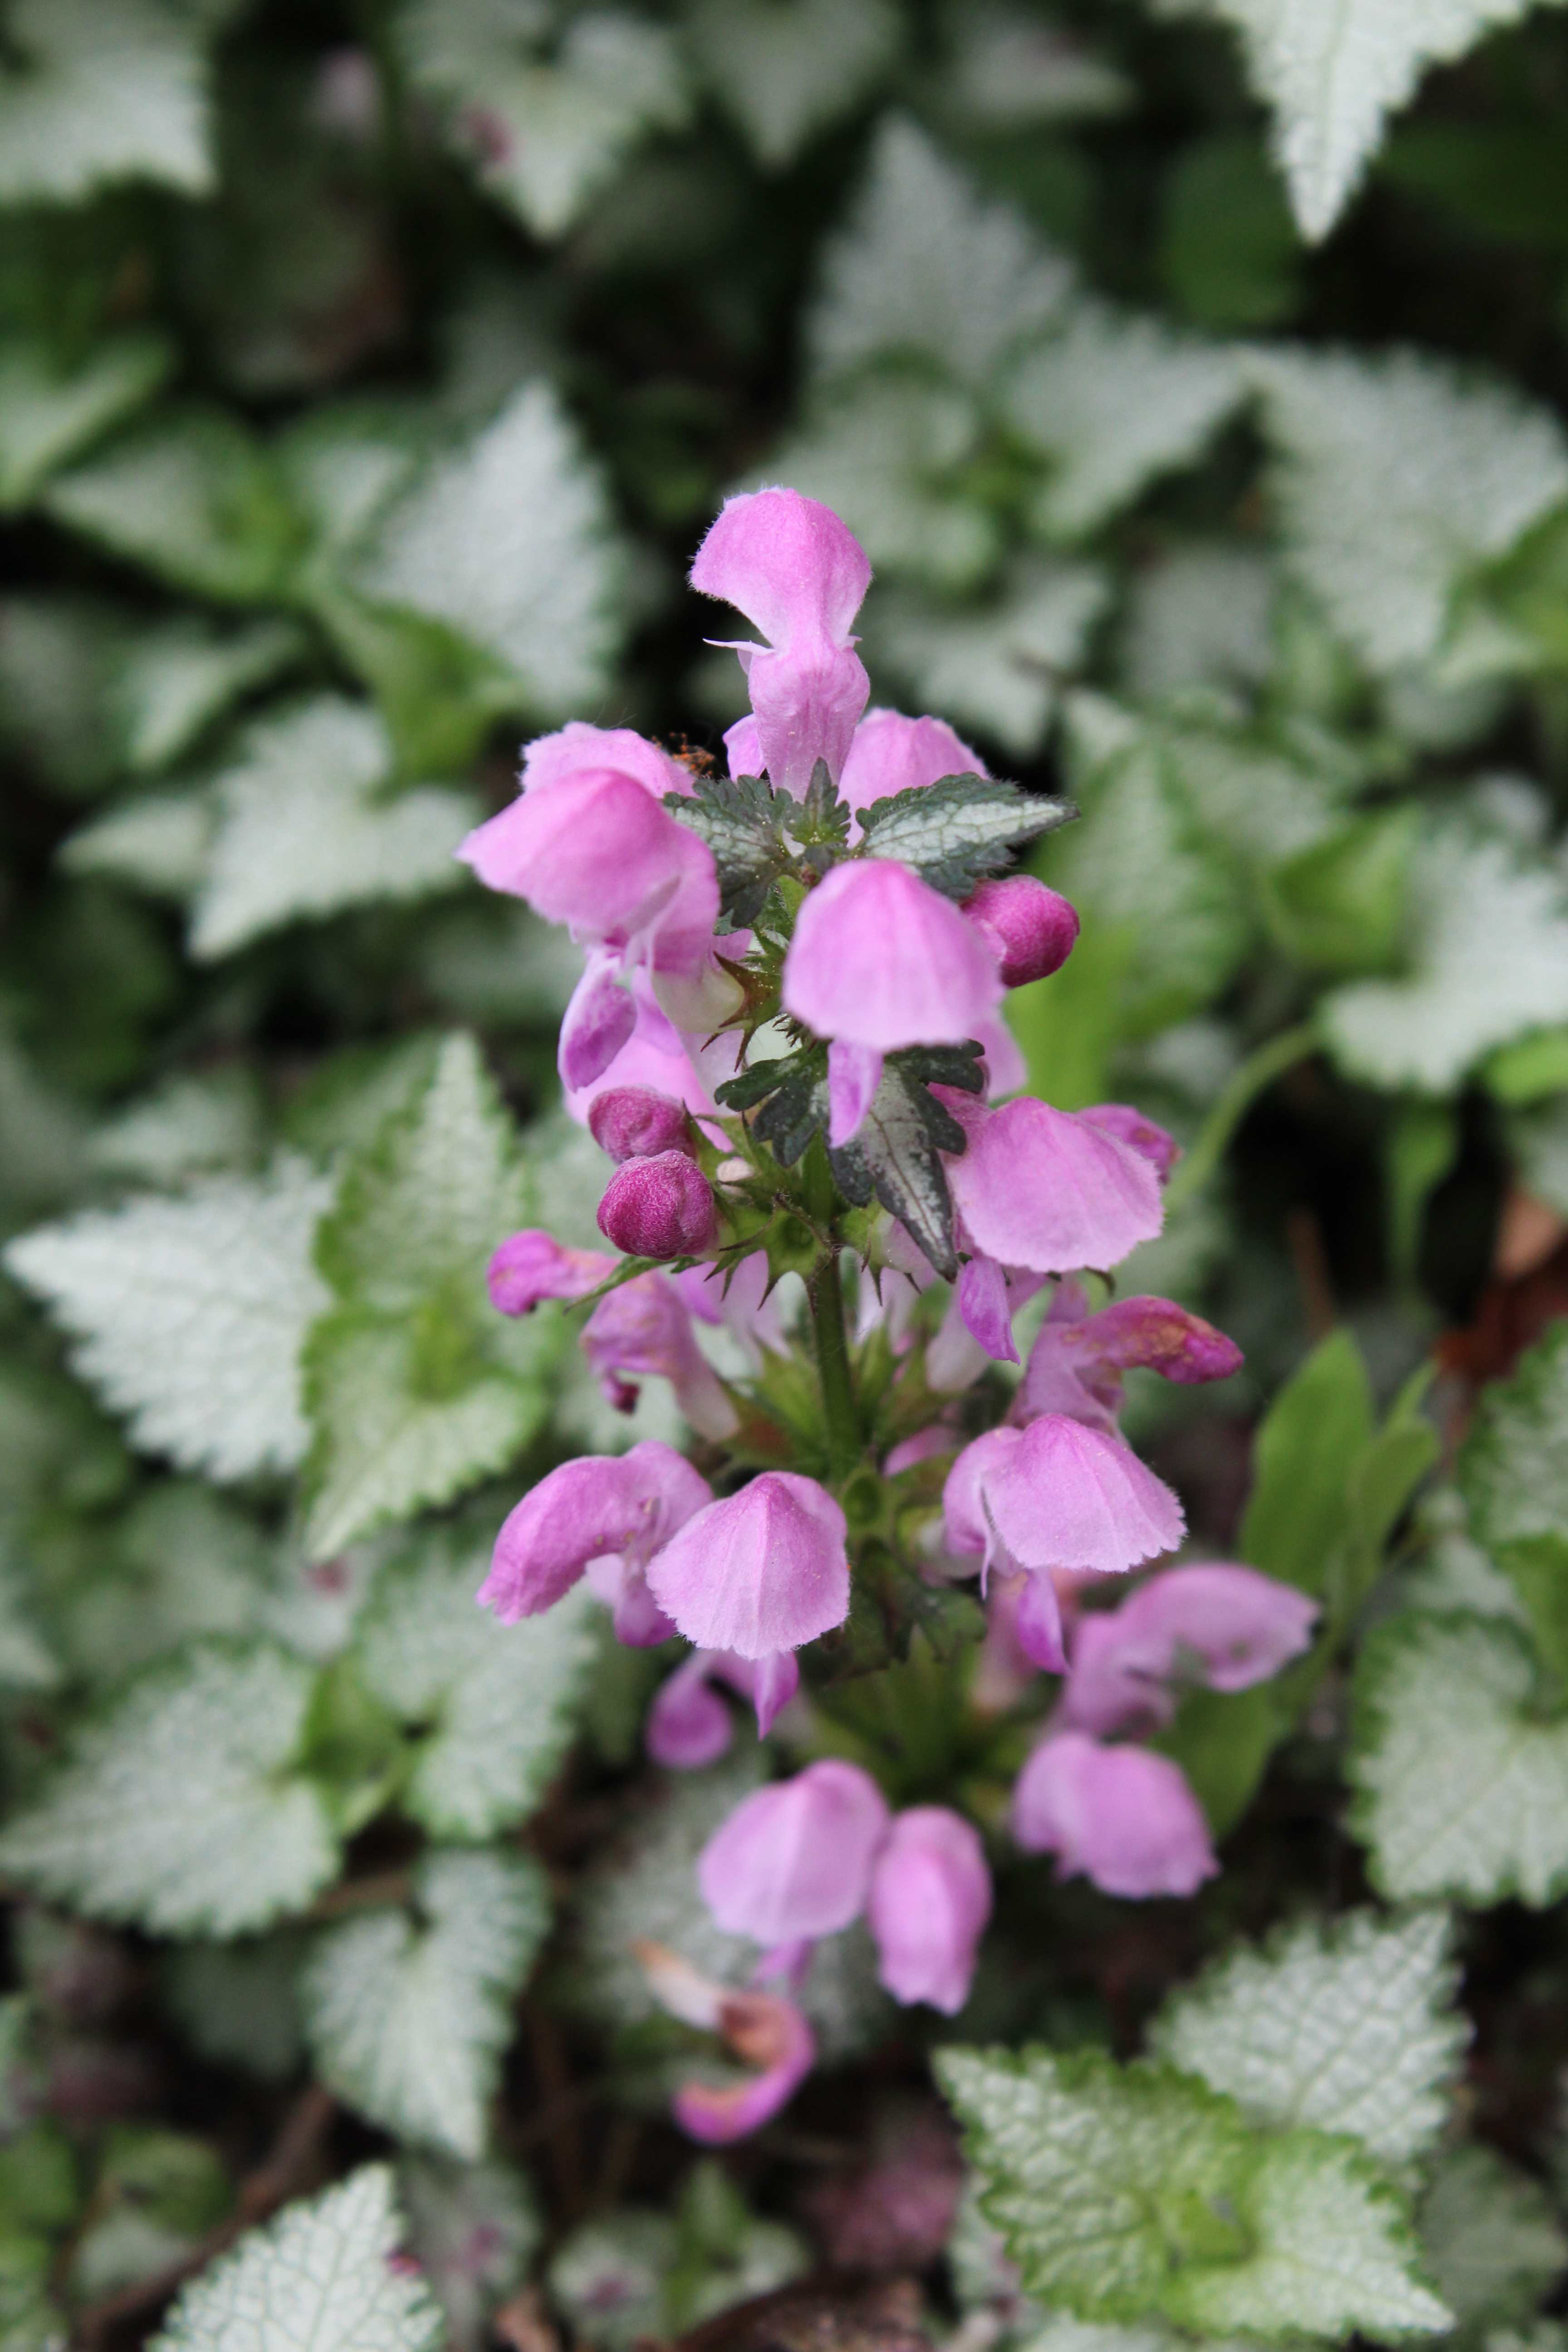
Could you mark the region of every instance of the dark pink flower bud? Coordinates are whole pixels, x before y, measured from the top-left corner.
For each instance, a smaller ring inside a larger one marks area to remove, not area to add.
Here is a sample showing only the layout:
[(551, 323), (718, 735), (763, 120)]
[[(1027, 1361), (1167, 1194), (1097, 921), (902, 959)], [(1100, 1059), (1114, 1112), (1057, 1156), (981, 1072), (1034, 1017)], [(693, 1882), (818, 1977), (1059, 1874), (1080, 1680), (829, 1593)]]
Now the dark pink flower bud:
[(1014, 989), (1055, 972), (1065, 962), (1077, 940), (1080, 920), (1070, 901), (1031, 876), (1013, 875), (982, 881), (962, 909), (980, 930), (996, 956), (1004, 986)]
[(951, 2016), (958, 2013), (967, 1999), (980, 1939), (992, 1908), (991, 1881), (980, 1838), (971, 1824), (945, 1807), (925, 1805), (898, 1814), (873, 1868), (868, 1907), (868, 1923), (879, 1951), (880, 1981), (900, 2003), (925, 2002)]
[(703, 1251), (712, 1243), (718, 1231), (714, 1198), (707, 1178), (685, 1152), (666, 1150), (657, 1154), (623, 1160), (605, 1191), (596, 1213), (600, 1229), (612, 1243), (629, 1255), (666, 1260)]
[(1204, 1815), (1182, 1771), (1171, 1759), (1140, 1747), (1107, 1746), (1071, 1729), (1048, 1738), (1033, 1752), (1016, 1786), (1013, 1806), (1013, 1835), (1026, 1851), (1053, 1853), (1064, 1877), (1081, 1874), (1108, 1894), (1130, 1899), (1190, 1895), (1218, 1870)]
[(644, 1085), (610, 1087), (595, 1097), (588, 1113), (588, 1126), (596, 1144), (618, 1163), (675, 1150), (691, 1157), (690, 1129), (684, 1103)]

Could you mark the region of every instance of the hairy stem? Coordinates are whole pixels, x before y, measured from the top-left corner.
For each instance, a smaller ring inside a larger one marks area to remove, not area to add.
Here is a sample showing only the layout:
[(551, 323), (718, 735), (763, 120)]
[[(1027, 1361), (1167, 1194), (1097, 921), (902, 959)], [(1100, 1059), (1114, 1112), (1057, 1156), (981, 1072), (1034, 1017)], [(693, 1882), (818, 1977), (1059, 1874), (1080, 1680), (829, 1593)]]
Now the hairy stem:
[(807, 1286), (814, 1328), (830, 1477), (837, 1479), (847, 1475), (858, 1465), (862, 1449), (849, 1354), (838, 1254), (835, 1249), (819, 1259)]

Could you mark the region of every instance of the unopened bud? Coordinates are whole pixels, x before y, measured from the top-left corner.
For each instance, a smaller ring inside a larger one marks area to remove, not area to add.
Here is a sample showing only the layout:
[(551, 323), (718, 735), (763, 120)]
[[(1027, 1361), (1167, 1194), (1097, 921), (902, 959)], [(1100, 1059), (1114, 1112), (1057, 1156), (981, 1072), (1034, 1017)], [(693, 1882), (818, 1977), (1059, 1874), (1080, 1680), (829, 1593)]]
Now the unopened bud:
[(616, 1162), (677, 1150), (690, 1156), (690, 1129), (685, 1107), (673, 1097), (648, 1087), (630, 1086), (607, 1088), (595, 1098), (588, 1112), (588, 1126), (595, 1142)]
[(1069, 900), (1030, 876), (1016, 875), (983, 881), (964, 904), (963, 911), (986, 938), (997, 958), (1004, 985), (1014, 989), (1054, 972), (1065, 962), (1076, 941), (1080, 922)]
[(665, 1261), (705, 1250), (717, 1236), (717, 1220), (712, 1192), (705, 1176), (691, 1159), (681, 1151), (668, 1150), (653, 1155), (628, 1159), (616, 1171), (599, 1205), (597, 1219), (601, 1231), (617, 1247), (628, 1255)]

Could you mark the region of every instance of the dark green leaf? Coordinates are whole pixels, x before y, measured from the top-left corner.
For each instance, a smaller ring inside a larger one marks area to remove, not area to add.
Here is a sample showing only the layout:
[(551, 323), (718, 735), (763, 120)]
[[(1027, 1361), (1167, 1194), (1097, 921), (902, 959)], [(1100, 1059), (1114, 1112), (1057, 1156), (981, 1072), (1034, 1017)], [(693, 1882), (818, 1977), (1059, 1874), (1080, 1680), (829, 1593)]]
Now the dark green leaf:
[(721, 929), (746, 929), (757, 917), (774, 881), (790, 868), (792, 858), (781, 829), (795, 803), (783, 803), (764, 780), (754, 777), (697, 777), (691, 794), (668, 793), (664, 803), (669, 813), (705, 840), (714, 855), (721, 893)]
[(963, 1132), (900, 1055), (889, 1058), (875, 1098), (852, 1140), (828, 1155), (839, 1188), (855, 1205), (863, 1205), (873, 1195), (901, 1223), (938, 1272), (953, 1280), (958, 1270), (952, 1202), (940, 1151), (962, 1152)]
[(1070, 803), (1027, 795), (1011, 782), (970, 774), (943, 778), (930, 786), (912, 788), (872, 803), (860, 816), (868, 853), (907, 864), (934, 887), (956, 900), (968, 897), (981, 879), (1008, 865), (1011, 845), (1059, 827), (1078, 814)]

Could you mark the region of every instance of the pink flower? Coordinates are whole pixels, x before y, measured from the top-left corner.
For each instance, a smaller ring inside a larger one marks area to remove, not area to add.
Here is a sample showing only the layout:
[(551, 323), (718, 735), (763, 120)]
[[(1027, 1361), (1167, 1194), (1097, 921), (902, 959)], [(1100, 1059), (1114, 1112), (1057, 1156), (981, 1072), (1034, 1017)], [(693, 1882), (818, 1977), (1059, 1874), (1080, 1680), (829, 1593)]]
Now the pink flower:
[(802, 797), (819, 757), (837, 783), (870, 688), (849, 631), (870, 579), (870, 565), (851, 532), (829, 509), (789, 488), (774, 488), (728, 499), (699, 551), (689, 575), (694, 589), (733, 605), (758, 628), (768, 643), (735, 645), (747, 677), (762, 761), (773, 788)]
[(566, 1106), (573, 1119), (586, 1126), (594, 1103), (605, 1092), (640, 1086), (681, 1101), (695, 1117), (713, 1117), (716, 1106), (687, 1040), (655, 998), (647, 972), (640, 969), (632, 971), (628, 992), (636, 1014), (635, 1026), (624, 1045), (596, 1078), (579, 1087), (567, 1087)]
[(510, 1513), (497, 1538), (490, 1570), (476, 1598), (507, 1624), (550, 1608), (580, 1579), (590, 1561), (613, 1555), (626, 1570), (640, 1572), (661, 1544), (711, 1499), (706, 1481), (674, 1449), (652, 1440), (637, 1444), (625, 1455), (579, 1457), (549, 1473)]
[(760, 1991), (738, 1992), (707, 1979), (668, 1948), (639, 1939), (632, 1948), (660, 2005), (685, 2022), (721, 2033), (735, 2055), (759, 2070), (748, 2083), (721, 2086), (694, 2083), (683, 2086), (674, 2100), (675, 2116), (690, 2137), (709, 2145), (725, 2145), (753, 2132), (780, 2110), (816, 2063), (816, 2043), (807, 2021), (789, 2000)]
[(567, 1248), (544, 1229), (527, 1229), (509, 1237), (492, 1255), (486, 1273), (490, 1302), (500, 1312), (510, 1316), (525, 1315), (544, 1300), (575, 1300), (584, 1297), (615, 1272), (616, 1261), (604, 1253)]
[(791, 1473), (765, 1472), (731, 1495), (695, 1513), (651, 1565), (648, 1581), (658, 1601), (685, 1637), (700, 1648), (731, 1651), (752, 1660), (798, 1647), (843, 1622), (850, 1606), (845, 1516), (837, 1502), (814, 1479)]
[(948, 1478), (943, 1496), (948, 1546), (962, 1556), (980, 1556), (987, 1565), (1001, 1560), (1036, 1573), (1058, 1568), (1118, 1573), (1175, 1547), (1185, 1528), (1177, 1497), (1119, 1440), (1063, 1415), (1047, 1414), (1022, 1429), (999, 1427), (973, 1441), (959, 1456)]
[(924, 2001), (951, 2016), (959, 2012), (967, 1998), (980, 1940), (992, 1909), (991, 1880), (979, 1835), (970, 1824), (945, 1807), (929, 1806), (908, 1810), (897, 1815), (875, 1864), (868, 1897), (868, 1920), (879, 1950), (880, 1980), (900, 2003)]
[(668, 814), (638, 778), (614, 767), (574, 769), (528, 791), (467, 838), (458, 854), (488, 887), (522, 898), (548, 920), (564, 923), (580, 941), (614, 950), (624, 960), (647, 961), (693, 977), (710, 961), (719, 889), (711, 853), (697, 835)]
[(771, 1948), (834, 1933), (851, 1924), (866, 1905), (874, 1861), (889, 1829), (889, 1809), (875, 1781), (857, 1765), (828, 1759), (755, 1791), (740, 1803), (705, 1844), (697, 1866), (701, 1895), (717, 1927)]
[(1183, 1154), (1182, 1148), (1169, 1133), (1131, 1106), (1108, 1104), (1087, 1107), (1075, 1115), (1082, 1121), (1137, 1150), (1153, 1164), (1163, 1183)]
[(596, 1095), (589, 1109), (587, 1124), (595, 1142), (617, 1163), (635, 1158), (647, 1158), (669, 1150), (690, 1150), (691, 1128), (685, 1104), (651, 1087), (633, 1085), (611, 1087)]
[(1108, 1268), (1162, 1229), (1163, 1210), (1154, 1168), (1142, 1153), (1077, 1117), (1026, 1096), (993, 1111), (956, 1090), (941, 1088), (941, 1097), (966, 1133), (966, 1151), (945, 1161), (952, 1197), (972, 1248), (1008, 1266), (1054, 1273), (1079, 1267)]
[[(1042, 1287), (1047, 1276), (1026, 1268), (1005, 1266), (994, 1259), (981, 1255), (970, 1258), (961, 1270), (953, 1301), (959, 1322), (987, 1357), (998, 1361), (1018, 1361), (1012, 1327), (1013, 1314)], [(939, 1388), (968, 1385), (984, 1367), (957, 1349), (955, 1334), (948, 1334), (952, 1360), (951, 1372), (931, 1370), (931, 1377)]]
[(692, 777), (680, 761), (645, 737), (629, 729), (605, 730), (583, 721), (573, 721), (558, 731), (535, 739), (525, 749), (521, 789), (526, 793), (593, 770), (609, 768), (632, 778), (658, 803), (670, 793), (690, 794)]
[(1122, 1401), (1122, 1374), (1132, 1368), (1149, 1369), (1175, 1382), (1190, 1385), (1228, 1377), (1242, 1366), (1242, 1350), (1215, 1327), (1172, 1301), (1142, 1296), (1119, 1300), (1092, 1315), (1085, 1313), (1082, 1295), (1076, 1285), (1064, 1285), (1037, 1336), (1012, 1412), (1020, 1422), (1048, 1412), (1067, 1413), (1092, 1426), (1113, 1431)]
[(1129, 1898), (1190, 1895), (1218, 1869), (1204, 1815), (1177, 1765), (1141, 1747), (1105, 1747), (1079, 1731), (1068, 1730), (1045, 1740), (1031, 1755), (1015, 1787), (1012, 1819), (1014, 1836), (1026, 1851), (1053, 1853), (1064, 1877), (1083, 1874), (1105, 1893)]
[(837, 1039), (829, 1045), (827, 1062), (829, 1112), (828, 1143), (835, 1150), (850, 1140), (861, 1124), (880, 1084), (884, 1055), (876, 1048)]
[(1062, 1709), (1063, 1720), (1091, 1734), (1150, 1730), (1172, 1720), (1183, 1679), (1198, 1679), (1221, 1691), (1237, 1691), (1269, 1678), (1310, 1646), (1319, 1605), (1292, 1587), (1242, 1566), (1215, 1563), (1180, 1567), (1153, 1577), (1111, 1612), (1088, 1612), (1078, 1623)]
[(858, 814), (877, 801), (910, 789), (924, 788), (949, 776), (988, 773), (984, 762), (944, 720), (928, 716), (911, 719), (891, 709), (879, 709), (868, 711), (857, 728), (839, 782), (840, 797)]
[(599, 1204), (597, 1221), (605, 1236), (628, 1255), (665, 1259), (700, 1253), (714, 1242), (718, 1229), (714, 1195), (706, 1177), (686, 1151), (668, 1150), (647, 1158), (627, 1159), (616, 1168)]
[(784, 1010), (819, 1035), (884, 1053), (916, 1045), (963, 1042), (994, 1010), (1003, 992), (994, 960), (977, 931), (951, 902), (897, 861), (871, 858), (837, 865), (811, 892), (800, 910), (784, 964), (782, 994)]
[(1004, 986), (1012, 990), (1055, 972), (1065, 961), (1077, 940), (1080, 921), (1070, 901), (1028, 875), (1011, 875), (982, 881), (962, 909), (986, 939), (997, 959)]
[(637, 1003), (622, 982), (620, 957), (597, 950), (588, 955), (584, 972), (563, 1013), (557, 1047), (557, 1066), (563, 1087), (572, 1090), (591, 1085), (605, 1071), (628, 1041), (637, 1024)]
[(645, 1741), (649, 1757), (668, 1769), (698, 1769), (727, 1752), (733, 1734), (731, 1714), (711, 1686), (718, 1680), (753, 1703), (760, 1738), (765, 1737), (777, 1715), (799, 1689), (799, 1667), (795, 1653), (786, 1652), (755, 1662), (734, 1654), (698, 1650), (677, 1668), (657, 1693), (645, 1725)]
[(735, 1408), (696, 1340), (689, 1310), (671, 1278), (649, 1272), (618, 1286), (597, 1304), (580, 1335), (584, 1353), (611, 1403), (619, 1410), (631, 1411), (637, 1392), (627, 1381), (655, 1376), (669, 1381), (683, 1416), (700, 1435), (720, 1442), (732, 1434), (739, 1422)]

